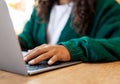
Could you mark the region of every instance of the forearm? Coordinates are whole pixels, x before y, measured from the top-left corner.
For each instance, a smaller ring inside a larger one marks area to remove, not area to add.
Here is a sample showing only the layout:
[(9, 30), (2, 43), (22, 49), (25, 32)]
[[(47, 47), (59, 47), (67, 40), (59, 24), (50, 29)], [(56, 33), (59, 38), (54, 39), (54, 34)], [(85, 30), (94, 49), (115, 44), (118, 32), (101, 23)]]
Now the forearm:
[(119, 42), (120, 44), (120, 38), (115, 38), (107, 40), (108, 39), (94, 39), (87, 37), (82, 37), (84, 38), (76, 39), (72, 40), (64, 43), (62, 43), (69, 51), (71, 56), (71, 60), (80, 60), (90, 62), (90, 61), (95, 62), (101, 61), (101, 62), (105, 61), (103, 62), (108, 61), (115, 61), (120, 59), (120, 47)]

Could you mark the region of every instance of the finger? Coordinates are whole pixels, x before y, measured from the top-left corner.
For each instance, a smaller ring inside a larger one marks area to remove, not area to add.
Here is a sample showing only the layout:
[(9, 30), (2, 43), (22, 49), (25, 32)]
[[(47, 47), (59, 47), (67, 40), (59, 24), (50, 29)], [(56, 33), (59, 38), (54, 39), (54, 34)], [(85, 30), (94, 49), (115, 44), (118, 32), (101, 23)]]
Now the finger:
[(57, 60), (58, 62), (58, 58), (55, 54), (48, 62), (49, 65), (51, 65), (55, 63)]
[(34, 59), (29, 62), (27, 62), (31, 65), (37, 64), (38, 63), (44, 60), (46, 60), (52, 57), (54, 53), (54, 51), (52, 50), (50, 51), (45, 53), (41, 55), (40, 55)]
[(28, 49), (28, 54), (26, 56), (31, 54), (32, 52), (33, 54), (33, 51), (37, 50), (46, 46), (48, 44), (43, 44), (43, 45), (33, 48), (35, 49), (29, 50)]
[(28, 50), (28, 54), (29, 53), (33, 50)]
[(48, 51), (49, 49), (47, 47), (43, 46), (38, 46), (40, 47), (37, 47), (31, 51), (24, 57), (24, 61), (26, 61), (26, 62), (32, 59), (33, 59), (41, 54), (42, 54)]
[(43, 44), (43, 45), (33, 48), (35, 49), (29, 50), (28, 49), (28, 54), (26, 56), (31, 54), (35, 51), (46, 46), (46, 44)]

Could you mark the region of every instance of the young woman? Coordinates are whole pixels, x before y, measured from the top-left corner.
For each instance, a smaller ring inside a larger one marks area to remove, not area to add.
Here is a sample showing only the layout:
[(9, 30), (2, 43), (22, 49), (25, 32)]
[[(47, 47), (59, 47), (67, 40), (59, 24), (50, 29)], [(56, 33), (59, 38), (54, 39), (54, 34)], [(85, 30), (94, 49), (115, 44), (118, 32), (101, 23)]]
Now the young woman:
[(26, 50), (28, 49), (32, 49), (26, 56), (24, 59), (27, 62), (32, 65), (40, 62), (44, 60), (48, 59), (48, 64), (52, 64), (56, 62), (57, 61), (70, 61), (80, 60), (84, 62), (101, 62), (116, 61), (120, 59), (120, 9), (120, 5), (114, 0), (39, 0), (38, 6), (37, 9), (37, 14), (36, 16), (36, 11), (35, 9), (33, 13), (30, 20), (26, 25), (23, 32), (19, 35), (20, 41), (22, 48)]

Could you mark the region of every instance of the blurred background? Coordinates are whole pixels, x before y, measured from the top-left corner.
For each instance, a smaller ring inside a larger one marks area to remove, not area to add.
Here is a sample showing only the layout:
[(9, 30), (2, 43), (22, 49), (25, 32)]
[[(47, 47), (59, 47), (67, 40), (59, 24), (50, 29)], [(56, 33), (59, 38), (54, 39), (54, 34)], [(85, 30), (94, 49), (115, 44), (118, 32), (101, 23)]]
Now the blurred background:
[(34, 0), (5, 0), (7, 3), (9, 9), (10, 15), (11, 18), (16, 32), (17, 34), (21, 33), (22, 30), (24, 25), (28, 19), (29, 19), (33, 9), (34, 4)]
[[(21, 33), (22, 30), (24, 25), (28, 19), (29, 19), (33, 9), (33, 7), (36, 1), (37, 3), (37, 0), (4, 0), (6, 1), (9, 8), (10, 15), (14, 26), (15, 30), (17, 34)], [(117, 3), (120, 3), (120, 0), (115, 0), (119, 2)]]

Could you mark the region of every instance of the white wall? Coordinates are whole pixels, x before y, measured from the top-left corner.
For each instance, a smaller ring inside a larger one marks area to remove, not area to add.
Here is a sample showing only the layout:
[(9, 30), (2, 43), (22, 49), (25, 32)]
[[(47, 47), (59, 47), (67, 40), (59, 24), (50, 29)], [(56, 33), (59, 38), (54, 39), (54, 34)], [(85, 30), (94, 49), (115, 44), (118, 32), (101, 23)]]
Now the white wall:
[(13, 22), (14, 27), (17, 34), (19, 34), (22, 30), (25, 23), (29, 18), (31, 14), (33, 8), (34, 0), (6, 0), (6, 1), (8, 5), (11, 18)]

